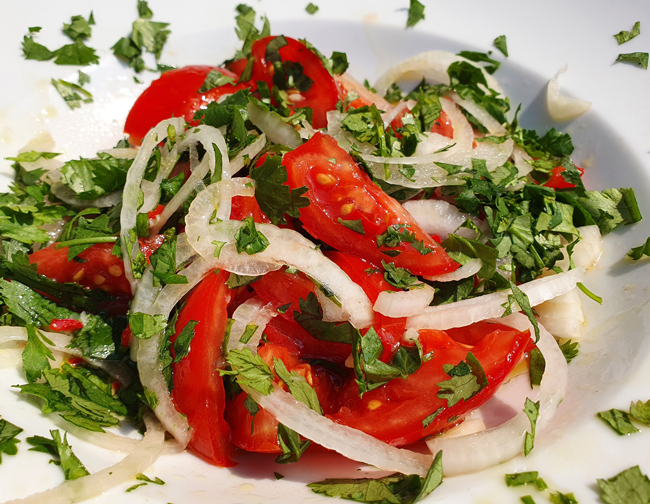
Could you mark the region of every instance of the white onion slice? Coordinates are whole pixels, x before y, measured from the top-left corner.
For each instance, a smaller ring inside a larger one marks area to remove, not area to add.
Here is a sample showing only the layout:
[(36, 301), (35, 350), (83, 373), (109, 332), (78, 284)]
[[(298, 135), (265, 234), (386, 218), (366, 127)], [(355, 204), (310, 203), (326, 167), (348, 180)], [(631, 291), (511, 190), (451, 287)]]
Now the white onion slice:
[[(509, 289), (490, 294), (449, 304), (424, 308), (422, 313), (407, 319), (406, 328), (413, 328), (418, 329), (429, 328), (443, 330), (458, 327), (463, 327), (482, 320), (499, 317), (503, 314), (504, 310), (503, 304), (508, 302)], [(569, 291), (575, 287), (577, 282), (581, 281), (584, 274), (584, 268), (578, 268), (568, 272), (540, 278), (519, 286), (520, 290), (527, 295), (531, 306), (535, 306)]]
[(490, 88), (503, 95), (501, 87), (493, 76), (488, 73), (479, 65), (464, 58), (449, 52), (443, 51), (430, 51), (418, 54), (402, 61), (385, 72), (376, 82), (374, 87), (379, 95), (383, 96), (386, 92), (391, 84), (400, 80), (420, 80), (423, 78), (438, 83), (449, 85), (450, 81), (447, 72), (449, 65), (455, 62), (464, 61), (481, 69)]
[[(442, 436), (428, 440), (427, 444), (432, 453), (444, 450), (444, 464), (443, 471), (445, 476), (451, 476), (479, 471), (503, 462), (523, 453), (524, 440), (526, 431), (530, 430), (530, 423), (523, 409), (522, 402), (522, 410), (514, 417), (500, 425), (480, 432), (460, 437), (451, 438)], [(536, 433), (539, 434), (549, 423), (566, 392), (568, 377), (567, 363), (559, 347), (549, 332), (540, 325), (540, 339), (537, 345), (546, 360), (546, 368), (535, 399), (540, 402), (539, 415), (536, 426)], [(527, 317), (518, 312), (507, 317), (494, 321), (509, 326), (521, 331), (530, 330), (533, 336), (534, 331)]]
[(52, 193), (59, 199), (72, 206), (79, 208), (106, 208), (115, 206), (122, 201), (122, 191), (118, 190), (107, 194), (104, 194), (96, 198), (89, 200), (80, 199), (76, 197), (76, 193), (66, 185), (60, 182), (55, 182), (51, 187)]
[(468, 261), (468, 262), (453, 272), (435, 276), (425, 277), (428, 281), (445, 282), (458, 281), (472, 276), (479, 272), (482, 266), (482, 260), (475, 258)]
[[(580, 240), (575, 246), (571, 257), (576, 267), (583, 267), (588, 270), (594, 267), (599, 260), (603, 252), (603, 247), (601, 234), (597, 225), (577, 227), (580, 234)], [(561, 260), (557, 261), (555, 265), (565, 271), (569, 269), (570, 264), (566, 248), (561, 249), (565, 257)]]
[(58, 486), (48, 490), (31, 495), (25, 498), (8, 501), (3, 504), (41, 504), (45, 501), (49, 504), (67, 504), (84, 500), (101, 494), (119, 484), (134, 478), (138, 474), (144, 472), (158, 457), (163, 450), (165, 432), (161, 425), (149, 415), (145, 415), (145, 422), (147, 429), (143, 438), (136, 448), (119, 463), (87, 476), (72, 480), (68, 480)]
[(269, 110), (265, 110), (251, 101), (249, 101), (247, 108), (250, 121), (262, 131), (270, 141), (276, 144), (285, 145), (293, 150), (302, 144), (300, 136), (293, 126), (283, 121), (281, 117)]
[(245, 391), (264, 409), (274, 415), (278, 421), (303, 436), (326, 448), (336, 451), (350, 459), (365, 463), (387, 471), (394, 471), (406, 474), (416, 474), (425, 477), (432, 462), (432, 456), (418, 453), (412, 451), (391, 446), (361, 431), (334, 422), (310, 409), (287, 392), (277, 388), (269, 395), (265, 396), (246, 387)]
[(491, 135), (504, 135), (506, 131), (502, 124), (501, 124), (482, 107), (476, 104), (474, 101), (461, 98), (456, 92), (452, 92), (445, 96), (448, 96), (458, 105), (467, 111), (485, 127)]
[(489, 229), (487, 223), (469, 214), (463, 213), (455, 206), (445, 200), (425, 199), (420, 200), (410, 200), (403, 203), (403, 206), (422, 228), (426, 232), (431, 235), (438, 235), (442, 240), (446, 240), (450, 234), (454, 234), (467, 238), (472, 239), (476, 238), (476, 233), (472, 229), (460, 227), (469, 219), (485, 234)]
[(539, 320), (554, 337), (575, 340), (583, 338), (586, 332), (586, 321), (583, 303), (578, 287), (570, 291), (562, 295), (536, 306), (536, 311), (539, 317)]
[(316, 288), (315, 293), (323, 312), (323, 322), (339, 322), (346, 321), (347, 317), (341, 306), (339, 306), (327, 296), (326, 296), (320, 288)]
[(253, 159), (264, 147), (266, 143), (266, 136), (261, 133), (254, 141), (239, 152), (230, 162), (228, 170), (229, 177), (233, 177), (239, 170), (241, 170), (248, 161), (247, 160)]
[(549, 81), (547, 89), (547, 103), (548, 111), (553, 120), (560, 122), (568, 121), (576, 118), (583, 114), (590, 109), (592, 103), (587, 101), (569, 97), (560, 94), (559, 83), (559, 76), (567, 71), (568, 64), (559, 69), (553, 78)]
[(380, 293), (373, 307), (375, 311), (389, 317), (396, 318), (409, 317), (419, 313), (430, 304), (434, 297), (434, 289), (430, 286), (426, 284), (418, 284), (422, 287), (412, 289), (407, 291), (384, 291)]
[(359, 82), (346, 72), (346, 73), (334, 77), (336, 81), (344, 87), (348, 91), (353, 91), (362, 99), (374, 104), (380, 110), (386, 112), (390, 111), (393, 107), (393, 106), (383, 98), (386, 91), (374, 93), (367, 89), (366, 86)]
[[(269, 302), (266, 306), (258, 296), (247, 300), (236, 308), (231, 318), (234, 320), (230, 330), (230, 334), (226, 351), (226, 355), (233, 349), (240, 350), (244, 348), (248, 348), (255, 353), (265, 328), (271, 319), (278, 315), (278, 313)], [(253, 324), (257, 327), (254, 333), (246, 343), (240, 341), (249, 324)]]

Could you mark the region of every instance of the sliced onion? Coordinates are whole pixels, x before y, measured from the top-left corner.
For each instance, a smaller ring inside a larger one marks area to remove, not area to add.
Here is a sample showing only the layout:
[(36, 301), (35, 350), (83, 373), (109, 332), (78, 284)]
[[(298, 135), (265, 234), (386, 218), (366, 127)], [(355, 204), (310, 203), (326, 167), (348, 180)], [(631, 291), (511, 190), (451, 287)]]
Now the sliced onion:
[[(240, 350), (244, 348), (248, 348), (255, 352), (262, 336), (264, 330), (266, 326), (272, 318), (279, 314), (270, 303), (265, 305), (258, 296), (249, 299), (236, 308), (231, 318), (234, 320), (230, 330), (230, 334), (227, 347), (225, 354), (227, 354), (233, 349)], [(239, 341), (250, 324), (257, 326), (254, 333), (246, 343)]]
[[(407, 319), (406, 327), (418, 329), (429, 328), (443, 330), (458, 327), (463, 327), (479, 321), (502, 316), (504, 312), (504, 304), (508, 302), (509, 289), (478, 297), (444, 305), (427, 307), (419, 314)], [(536, 306), (548, 300), (572, 290), (584, 275), (584, 268), (578, 268), (567, 272), (541, 278), (518, 286), (527, 295), (531, 306)]]
[(491, 135), (504, 135), (506, 131), (502, 124), (501, 124), (482, 107), (475, 103), (474, 101), (461, 98), (456, 92), (451, 92), (446, 95), (454, 101), (458, 105), (467, 111), (485, 127)]
[(340, 147), (346, 151), (350, 151), (354, 145), (358, 151), (364, 154), (370, 154), (376, 150), (376, 147), (371, 144), (364, 142), (360, 142), (349, 132), (342, 129), (341, 124), (341, 113), (337, 110), (327, 111), (327, 133), (335, 139)]
[[(530, 430), (530, 423), (523, 409), (522, 402), (522, 410), (514, 417), (500, 425), (480, 432), (460, 437), (451, 438), (442, 436), (432, 438), (426, 442), (432, 453), (444, 450), (444, 476), (451, 476), (479, 471), (503, 462), (523, 453), (525, 433)], [(567, 363), (559, 347), (549, 332), (540, 325), (540, 339), (537, 346), (544, 356), (546, 363), (545, 371), (535, 399), (540, 402), (539, 415), (536, 426), (536, 433), (541, 432), (549, 423), (566, 392), (568, 377)], [(533, 329), (527, 317), (518, 313), (494, 321), (522, 331), (529, 329), (533, 335)]]
[(373, 307), (375, 311), (389, 317), (396, 318), (409, 317), (419, 313), (430, 304), (434, 297), (434, 289), (430, 286), (426, 284), (418, 284), (422, 287), (412, 289), (407, 291), (384, 291), (380, 293)]
[(134, 148), (114, 148), (110, 149), (106, 149), (98, 152), (99, 153), (104, 153), (118, 159), (134, 159), (137, 155), (138, 149)]
[(295, 149), (303, 143), (300, 136), (293, 126), (283, 121), (281, 117), (275, 113), (269, 110), (265, 110), (251, 101), (249, 101), (247, 108), (250, 121), (264, 133), (269, 141)]
[[(301, 271), (333, 293), (341, 304), (345, 314), (354, 327), (360, 328), (369, 326), (374, 320), (372, 305), (363, 290), (355, 283), (334, 263), (325, 257), (312, 242), (293, 230), (278, 228), (270, 224), (257, 224), (256, 228), (269, 240), (269, 246), (263, 251), (253, 255), (239, 254), (234, 243), (236, 234), (243, 224), (239, 221), (227, 221), (210, 223), (211, 216), (220, 203), (223, 181), (209, 186), (197, 196), (190, 207), (186, 220), (186, 230), (188, 241), (201, 256), (212, 265), (240, 275), (259, 275), (279, 269), (283, 265), (291, 266)], [(221, 248), (219, 257), (214, 257), (215, 242), (227, 243)], [(242, 183), (233, 178), (233, 183)]]
[(266, 143), (266, 135), (261, 134), (249, 145), (244, 148), (230, 161), (230, 165), (228, 169), (228, 173), (230, 177), (233, 177), (237, 172), (243, 168), (247, 161), (254, 158), (264, 147)]
[(547, 103), (548, 111), (553, 120), (560, 122), (568, 121), (576, 118), (588, 111), (591, 106), (591, 102), (565, 96), (560, 94), (559, 83), (559, 76), (567, 71), (568, 66), (566, 65), (559, 69), (553, 78), (549, 81), (547, 89)]
[(25, 498), (8, 501), (4, 504), (40, 504), (44, 502), (51, 504), (65, 504), (85, 500), (98, 495), (124, 482), (134, 478), (138, 474), (144, 472), (159, 456), (163, 449), (165, 432), (160, 423), (149, 415), (145, 415), (145, 422), (147, 429), (143, 438), (136, 448), (119, 463), (87, 476), (72, 480), (68, 480), (58, 486), (48, 490), (31, 495)]
[(106, 208), (115, 206), (122, 201), (122, 190), (117, 190), (90, 200), (85, 200), (77, 198), (75, 192), (67, 186), (60, 182), (52, 183), (51, 189), (53, 194), (59, 199), (72, 206), (79, 208)]
[(428, 281), (445, 282), (458, 281), (472, 276), (479, 272), (482, 266), (482, 260), (475, 258), (468, 261), (468, 262), (453, 272), (435, 276), (425, 277)]
[[(603, 247), (601, 234), (597, 225), (577, 227), (580, 234), (580, 241), (575, 245), (571, 257), (576, 267), (582, 267), (588, 270), (595, 266), (599, 260), (603, 252)], [(566, 248), (561, 249), (565, 257), (561, 260), (556, 262), (556, 266), (565, 271), (569, 270), (570, 264)]]
[(334, 422), (310, 409), (287, 392), (277, 388), (270, 394), (265, 396), (256, 391), (246, 387), (245, 391), (265, 410), (274, 415), (279, 422), (303, 436), (328, 449), (333, 450), (350, 459), (368, 464), (387, 471), (394, 471), (406, 474), (417, 474), (424, 477), (427, 473), (432, 461), (431, 455), (426, 455), (391, 446), (361, 431)]
[(322, 290), (317, 288), (315, 291), (316, 295), (323, 312), (323, 322), (339, 322), (346, 321), (347, 318), (341, 306), (339, 306), (326, 295)]
[(404, 202), (403, 206), (416, 221), (421, 228), (430, 235), (438, 235), (442, 240), (446, 240), (450, 234), (454, 234), (467, 238), (474, 239), (477, 235), (472, 229), (460, 227), (469, 219), (484, 233), (489, 231), (487, 223), (469, 214), (463, 213), (455, 206), (444, 200), (423, 199), (421, 200), (412, 200)]
[(583, 303), (578, 287), (570, 291), (562, 295), (536, 306), (536, 311), (539, 317), (539, 321), (543, 324), (550, 333), (557, 338), (570, 339), (574, 340), (583, 338), (586, 332), (586, 321)]
[(359, 82), (346, 72), (340, 76), (335, 76), (335, 80), (340, 84), (348, 91), (353, 91), (363, 100), (367, 102), (372, 103), (380, 110), (385, 112), (389, 111), (394, 107), (382, 97), (385, 95), (385, 90), (382, 92), (374, 93), (367, 89), (366, 86)]
[(452, 53), (444, 51), (430, 51), (421, 53), (404, 60), (387, 71), (376, 81), (374, 87), (379, 95), (383, 96), (386, 92), (391, 84), (400, 80), (405, 80), (418, 81), (423, 78), (438, 83), (449, 85), (449, 76), (447, 72), (449, 65), (455, 62), (463, 61), (468, 63), (481, 69), (490, 88), (496, 91), (500, 94), (503, 94), (501, 87), (493, 76), (488, 73), (480, 66), (466, 59)]

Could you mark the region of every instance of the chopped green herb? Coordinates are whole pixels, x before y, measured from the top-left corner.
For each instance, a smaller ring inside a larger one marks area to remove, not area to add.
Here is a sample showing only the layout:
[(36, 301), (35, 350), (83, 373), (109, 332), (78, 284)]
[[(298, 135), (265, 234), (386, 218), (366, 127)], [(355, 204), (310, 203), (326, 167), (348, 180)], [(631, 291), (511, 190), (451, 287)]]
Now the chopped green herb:
[(81, 39), (91, 37), (91, 25), (95, 23), (91, 15), (88, 21), (81, 16), (72, 16), (70, 24), (63, 24), (63, 32), (74, 41)]
[(296, 432), (280, 423), (277, 428), (278, 432), (278, 441), (283, 453), (275, 459), (275, 463), (293, 463), (298, 461), (311, 444), (311, 440), (301, 440), (300, 435)]
[(506, 36), (504, 35), (500, 35), (494, 39), (493, 44), (499, 51), (503, 53), (503, 55), (507, 57), (509, 56), (508, 52)]
[(579, 343), (569, 340), (559, 346), (561, 350), (568, 364), (578, 355), (579, 351)]
[(242, 225), (235, 235), (237, 253), (247, 252), (247, 254), (252, 255), (262, 252), (268, 247), (269, 243), (268, 239), (260, 232), (256, 230), (255, 223), (252, 217), (247, 217), (242, 221)]
[(354, 220), (344, 220), (339, 217), (338, 222), (349, 229), (361, 235), (366, 235), (362, 224), (362, 219)]
[(597, 413), (597, 417), (599, 418), (620, 435), (625, 435), (638, 432), (639, 431), (631, 422), (628, 413), (617, 409), (612, 409), (610, 410)]
[(630, 407), (629, 414), (633, 419), (647, 426), (650, 426), (650, 400), (645, 402), (645, 403), (641, 401), (633, 402)]
[(197, 92), (204, 93), (221, 86), (227, 84), (234, 84), (234, 80), (230, 77), (220, 72), (216, 69), (209, 71), (202, 85)]
[(638, 247), (633, 247), (627, 254), (632, 260), (636, 261), (640, 259), (644, 256), (650, 256), (650, 236), (644, 244)]
[(139, 339), (149, 339), (166, 328), (167, 324), (167, 317), (163, 315), (150, 315), (146, 313), (137, 312), (131, 314), (129, 317), (129, 326), (133, 335), (134, 336)]
[(529, 373), (531, 388), (535, 386), (540, 386), (546, 365), (546, 361), (541, 351), (536, 347), (530, 351), (530, 362)]
[(425, 6), (417, 0), (409, 0), (409, 4), (408, 15), (406, 26), (407, 28), (415, 26), (419, 22), (425, 19), (425, 13), (424, 15)]
[(79, 85), (60, 79), (52, 79), (51, 83), (59, 93), (69, 107), (73, 109), (80, 107), (82, 103), (90, 103), (94, 101), (91, 93), (84, 89)]
[(613, 477), (608, 479), (597, 479), (597, 483), (600, 491), (600, 496), (603, 502), (607, 504), (642, 504), (650, 502), (650, 479), (640, 471), (639, 466), (634, 466), (625, 470)]
[(614, 35), (619, 45), (620, 45), (631, 40), (637, 36), (641, 33), (641, 25), (639, 21), (636, 21), (631, 31), (622, 30), (617, 34)]
[(231, 349), (226, 358), (226, 362), (231, 366), (232, 370), (218, 370), (221, 375), (235, 376), (238, 383), (249, 387), (265, 395), (270, 394), (273, 390), (272, 382), (274, 377), (273, 373), (269, 367), (258, 354), (253, 354), (247, 347), (241, 350)]
[(323, 413), (319, 400), (314, 389), (307, 382), (305, 378), (294, 371), (289, 372), (284, 364), (282, 360), (274, 358), (274, 369), (279, 378), (286, 384), (292, 396), (314, 411), (322, 415)]
[(306, 12), (312, 15), (316, 13), (319, 9), (319, 7), (310, 2), (306, 7), (306, 9), (304, 10), (308, 11)]
[(201, 322), (193, 320), (190, 320), (183, 328), (173, 344), (174, 354), (174, 363), (178, 363), (189, 354), (191, 342), (195, 335), (195, 327)]
[(468, 352), (465, 361), (461, 361), (458, 365), (447, 364), (443, 365), (443, 369), (451, 378), (436, 384), (440, 389), (436, 396), (447, 400), (447, 406), (450, 408), (462, 400), (466, 401), (486, 387), (488, 383), (487, 378), (479, 362), (471, 352)]
[(62, 438), (59, 430), (50, 430), (51, 439), (37, 436), (27, 438), (26, 441), (34, 447), (29, 450), (47, 453), (55, 458), (51, 461), (62, 468), (66, 480), (74, 480), (86, 476), (90, 474), (81, 462), (72, 451), (72, 449), (67, 440), (67, 432)]
[(524, 411), (530, 421), (531, 427), (530, 431), (527, 431), (525, 435), (524, 446), (524, 455), (527, 457), (534, 447), (534, 443), (536, 427), (536, 423), (539, 415), (540, 401), (534, 402), (527, 398), (526, 399)]
[(615, 61), (618, 62), (626, 62), (633, 63), (647, 70), (649, 61), (649, 53), (645, 52), (634, 52), (632, 53), (623, 53), (618, 55)]
[(556, 492), (549, 495), (550, 500), (552, 504), (579, 504), (575, 497), (572, 493), (565, 494), (561, 492)]
[(17, 445), (20, 441), (16, 437), (23, 429), (5, 420), (0, 417), (0, 464), (2, 461), (2, 454), (9, 455), (16, 455), (17, 451)]

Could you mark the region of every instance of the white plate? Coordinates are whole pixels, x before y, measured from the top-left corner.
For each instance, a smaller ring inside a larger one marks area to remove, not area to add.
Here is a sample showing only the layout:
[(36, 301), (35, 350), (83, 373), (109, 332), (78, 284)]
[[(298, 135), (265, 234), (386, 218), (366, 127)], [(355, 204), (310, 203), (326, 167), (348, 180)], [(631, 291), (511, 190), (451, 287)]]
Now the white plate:
[[(426, 20), (411, 30), (404, 30), (408, 1), (316, 2), (321, 10), (313, 17), (304, 12), (307, 0), (253, 3), (256, 10), (268, 13), (274, 33), (307, 38), (324, 52), (347, 51), (352, 74), (371, 81), (391, 64), (408, 55), (431, 49), (488, 51), (496, 35), (507, 34), (510, 54), (497, 74), (513, 104), (522, 103), (521, 123), (528, 128), (558, 127), (571, 132), (577, 147), (574, 157), (578, 164), (591, 165), (584, 179), (590, 188), (635, 187), (643, 215), (650, 216), (650, 123), (650, 72), (625, 64), (612, 64), (619, 52), (649, 51), (650, 35), (646, 33), (619, 48), (612, 35), (640, 20), (644, 31), (650, 24), (650, 5), (642, 0), (624, 2), (548, 0), (534, 4), (511, 1), (426, 2)], [(606, 255), (585, 283), (604, 298), (603, 308), (586, 301), (590, 326), (579, 357), (570, 366), (570, 391), (550, 429), (537, 437), (536, 448), (528, 458), (518, 458), (479, 474), (448, 479), (426, 502), (498, 503), (518, 501), (519, 495), (532, 494), (538, 503), (547, 499), (531, 488), (505, 488), (504, 473), (536, 469), (554, 491), (573, 492), (580, 503), (597, 502), (596, 478), (607, 478), (634, 464), (650, 475), (650, 430), (620, 438), (594, 417), (596, 412), (614, 407), (626, 410), (631, 400), (650, 400), (650, 359), (646, 305), (650, 295), (650, 267), (648, 259), (632, 265), (624, 256), (631, 246), (641, 245), (650, 234), (648, 220), (606, 237)], [(97, 149), (111, 147), (120, 137), (127, 109), (144, 86), (133, 82), (133, 73), (116, 62), (108, 47), (127, 33), (136, 14), (135, 0), (106, 2), (25, 0), (1, 6), (0, 39), (3, 78), (0, 87), (0, 158), (13, 155), (39, 132), (49, 131), (66, 157), (93, 155)], [(306, 483), (326, 477), (357, 477), (356, 466), (333, 455), (307, 455), (307, 464), (279, 467), (268, 457), (240, 456), (240, 465), (229, 470), (210, 467), (189, 454), (163, 456), (146, 474), (163, 478), (165, 486), (148, 485), (125, 495), (127, 483), (92, 501), (97, 503), (184, 502), (208, 503), (218, 498), (223, 502), (327, 502), (304, 487)], [(180, 2), (151, 2), (155, 20), (171, 22), (172, 34), (161, 59), (168, 64), (217, 64), (231, 56), (237, 43), (233, 31), (234, 1), (187, 0)], [(71, 112), (48, 83), (51, 78), (72, 78), (77, 69), (21, 59), (20, 42), (30, 25), (44, 27), (36, 40), (52, 48), (67, 42), (58, 30), (73, 15), (88, 15), (92, 4), (97, 22), (89, 45), (99, 49), (101, 65), (88, 70), (96, 103)], [(4, 456), (0, 468), (0, 501), (25, 496), (61, 482), (60, 469), (48, 463), (45, 455), (27, 451), (26, 442), (20, 443), (18, 456)], [(8, 386), (25, 380), (16, 371), (0, 369), (0, 415), (26, 429), (19, 437), (45, 433), (55, 426)], [(592, 110), (575, 122), (559, 125), (552, 123), (544, 108), (545, 82), (567, 62), (570, 70), (561, 80), (563, 91), (593, 102)], [(70, 436), (75, 451), (91, 472), (116, 462), (121, 456), (96, 449)], [(10, 162), (1, 160), (0, 172), (11, 173)], [(276, 482), (273, 471), (286, 475)]]

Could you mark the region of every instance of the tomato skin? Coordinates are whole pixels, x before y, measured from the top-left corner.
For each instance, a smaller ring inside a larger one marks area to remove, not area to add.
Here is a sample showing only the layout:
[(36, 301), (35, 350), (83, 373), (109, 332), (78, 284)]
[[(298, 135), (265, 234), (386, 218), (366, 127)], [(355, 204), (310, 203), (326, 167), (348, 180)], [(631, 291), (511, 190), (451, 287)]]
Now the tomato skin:
[(451, 121), (448, 116), (445, 112), (441, 110), (439, 118), (435, 120), (431, 128), (431, 132), (439, 134), (448, 138), (453, 138), (454, 131), (452, 126)]
[(172, 391), (172, 397), (179, 411), (186, 415), (193, 433), (189, 446), (195, 453), (208, 462), (223, 467), (234, 465), (231, 456), (233, 447), (230, 441), (230, 429), (223, 416), (225, 409), (225, 392), (222, 379), (217, 369), (222, 357), (222, 345), (227, 323), (227, 307), (231, 299), (231, 292), (225, 284), (229, 276), (229, 272), (223, 271), (218, 274), (211, 273), (190, 293), (184, 306), (179, 313), (176, 325), (176, 333), (171, 339), (173, 343), (186, 324), (192, 320), (199, 321), (194, 330), (195, 334), (190, 346), (189, 354), (178, 362), (172, 365), (174, 387)]
[(224, 95), (233, 93), (248, 86), (247, 84), (226, 84), (204, 93), (198, 93), (209, 71), (216, 70), (236, 81), (238, 77), (233, 72), (222, 68), (202, 65), (195, 65), (171, 70), (164, 73), (147, 88), (138, 98), (127, 116), (124, 131), (130, 135), (130, 143), (139, 146), (147, 132), (161, 121), (171, 117), (182, 117), (193, 126), (197, 125), (199, 121), (194, 121), (194, 114), (209, 103), (216, 100)]
[(292, 273), (288, 273), (284, 270), (278, 270), (266, 274), (250, 285), (266, 305), (270, 302), (275, 309), (291, 304), (281, 316), (289, 320), (293, 320), (293, 311), (300, 311), (299, 300), (301, 299), (306, 300), (310, 292), (315, 295), (315, 284), (310, 280), (302, 272)]
[(236, 220), (243, 220), (248, 217), (253, 217), (254, 223), (271, 223), (271, 221), (262, 211), (254, 196), (234, 196), (232, 200), (231, 219)]
[[(310, 205), (299, 210), (304, 229), (313, 236), (338, 250), (354, 254), (378, 264), (383, 260), (407, 269), (417, 275), (431, 276), (456, 270), (460, 266), (448, 256), (442, 247), (423, 231), (407, 211), (395, 200), (381, 191), (357, 165), (348, 153), (339, 147), (333, 138), (318, 132), (307, 142), (284, 156), (283, 164), (287, 169), (290, 188), (308, 187), (306, 195), (310, 200)], [(385, 232), (389, 225), (409, 225), (408, 230), (432, 252), (422, 255), (408, 243), (402, 243), (397, 247), (389, 249), (400, 253), (395, 257), (390, 257), (377, 249), (377, 235)], [(338, 222), (340, 218), (345, 221), (361, 221), (364, 231), (364, 236)], [(335, 165), (330, 159), (336, 159)]]
[[(552, 170), (550, 179), (542, 185), (544, 186), (556, 189), (562, 189), (573, 188), (576, 186), (571, 183), (566, 181), (561, 174), (566, 169), (562, 166), (557, 166)], [(586, 171), (582, 168), (576, 166), (576, 168), (579, 172), (581, 177), (584, 173)]]
[[(402, 446), (442, 431), (454, 425), (456, 415), (460, 419), (470, 411), (487, 401), (498, 389), (522, 356), (530, 336), (528, 331), (520, 332), (510, 329), (506, 331), (498, 329), (483, 338), (471, 351), (481, 364), (488, 380), (488, 386), (466, 401), (461, 401), (451, 407), (447, 407), (447, 400), (436, 397), (439, 389), (435, 384), (450, 379), (443, 369), (443, 364), (457, 364), (466, 357), (469, 348), (454, 341), (444, 331), (428, 330), (418, 331), (425, 354), (433, 350), (434, 356), (405, 380), (395, 379), (383, 386), (364, 394), (359, 400), (356, 382), (350, 380), (340, 395), (340, 411), (329, 417), (338, 423), (359, 429), (391, 445)], [(440, 408), (444, 408), (427, 427), (423, 428), (422, 421)]]
[(64, 331), (70, 332), (78, 330), (83, 328), (83, 324), (80, 320), (74, 319), (53, 319), (49, 326), (49, 330), (57, 332)]
[[(289, 89), (290, 101), (295, 108), (308, 107), (313, 110), (312, 123), (313, 127), (318, 129), (327, 126), (326, 112), (335, 109), (339, 96), (338, 90), (334, 80), (325, 67), (319, 57), (302, 43), (290, 37), (285, 37), (288, 44), (278, 50), (283, 61), (292, 61), (301, 64), (303, 68), (303, 73), (313, 81), (310, 88), (303, 92)], [(269, 36), (252, 43), (252, 54), (254, 61), (251, 82), (265, 81), (270, 89), (273, 85), (273, 76), (275, 72), (272, 62), (268, 61), (266, 57), (266, 50), (270, 41), (277, 37)]]
[(231, 428), (232, 442), (237, 447), (248, 451), (262, 453), (281, 453), (281, 449), (278, 442), (277, 433), (278, 422), (273, 415), (262, 408), (253, 417), (247, 409), (244, 404), (247, 394), (241, 393), (232, 400), (228, 402), (225, 417)]

